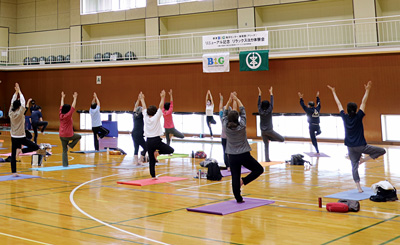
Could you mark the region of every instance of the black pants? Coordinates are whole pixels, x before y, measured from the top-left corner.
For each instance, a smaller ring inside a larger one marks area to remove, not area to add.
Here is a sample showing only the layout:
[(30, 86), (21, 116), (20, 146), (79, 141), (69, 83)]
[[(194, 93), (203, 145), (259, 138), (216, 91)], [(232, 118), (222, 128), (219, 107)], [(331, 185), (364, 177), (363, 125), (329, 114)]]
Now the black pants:
[(216, 122), (213, 117), (214, 116), (207, 116), (206, 119), (207, 125), (209, 129), (211, 137), (213, 136), (212, 130), (211, 128), (211, 124), (216, 124)]
[(99, 151), (99, 142), (98, 137), (100, 129), (101, 126), (97, 126), (99, 127), (92, 127), (92, 130), (94, 138), (94, 146), (96, 151)]
[(11, 167), (12, 173), (16, 173), (17, 172), (16, 163), (16, 153), (17, 149), (21, 149), (22, 145), (28, 146), (26, 147), (28, 148), (23, 148), (22, 151), (24, 153), (35, 151), (39, 149), (39, 146), (33, 142), (29, 140), (25, 137), (21, 138), (17, 138), (11, 137), (12, 144), (11, 163)]
[(146, 156), (145, 155), (147, 151), (147, 148), (146, 143), (144, 139), (143, 134), (139, 135), (136, 135), (133, 131), (132, 134), (131, 134), (134, 145), (134, 155), (138, 155), (140, 145), (143, 149), (143, 151), (141, 153), (142, 156)]
[(224, 162), (226, 166), (226, 167), (230, 167), (229, 161), (228, 158), (228, 154), (225, 153), (226, 149), (227, 139), (225, 138), (221, 138), (221, 142), (223, 147), (224, 161)]
[(251, 156), (250, 152), (245, 152), (245, 153), (234, 155), (229, 153), (229, 159), (232, 177), (232, 188), (234, 196), (237, 202), (242, 202), (243, 200), (241, 194), (240, 187), (241, 167), (244, 166), (252, 172), (242, 179), (245, 186), (246, 185), (254, 180), (260, 176), (264, 171), (263, 167)]
[(32, 122), (32, 126), (34, 133), (34, 142), (37, 143), (38, 132), (36, 131), (38, 131), (38, 127), (43, 126), (41, 130), (42, 134), (44, 132), (48, 124), (48, 122), (46, 121), (38, 121), (36, 122)]
[(155, 166), (156, 160), (154, 154), (155, 151), (158, 150), (160, 155), (161, 154), (172, 154), (174, 151), (174, 149), (168, 145), (162, 142), (161, 137), (157, 136), (152, 138), (147, 138), (146, 144), (149, 156), (149, 160), (150, 160), (149, 164), (150, 174), (153, 178), (156, 177), (155, 170)]
[(312, 143), (315, 148), (316, 152), (319, 153), (318, 145), (316, 137), (317, 135), (321, 134), (320, 126), (317, 124), (309, 124), (309, 130), (310, 136)]

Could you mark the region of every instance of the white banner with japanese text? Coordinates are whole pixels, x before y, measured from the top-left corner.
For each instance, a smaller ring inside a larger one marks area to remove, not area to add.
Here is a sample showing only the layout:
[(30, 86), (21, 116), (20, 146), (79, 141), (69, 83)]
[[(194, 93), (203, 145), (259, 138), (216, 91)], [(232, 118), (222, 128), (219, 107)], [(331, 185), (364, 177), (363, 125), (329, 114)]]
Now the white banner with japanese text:
[(230, 71), (229, 53), (218, 53), (214, 54), (204, 54), (203, 57), (203, 72), (206, 73), (228, 72)]
[(259, 32), (254, 32), (234, 33), (228, 34), (212, 35), (204, 36), (202, 37), (203, 45), (203, 50), (212, 49), (231, 48), (240, 47), (263, 46), (268, 46), (268, 31), (261, 31)]

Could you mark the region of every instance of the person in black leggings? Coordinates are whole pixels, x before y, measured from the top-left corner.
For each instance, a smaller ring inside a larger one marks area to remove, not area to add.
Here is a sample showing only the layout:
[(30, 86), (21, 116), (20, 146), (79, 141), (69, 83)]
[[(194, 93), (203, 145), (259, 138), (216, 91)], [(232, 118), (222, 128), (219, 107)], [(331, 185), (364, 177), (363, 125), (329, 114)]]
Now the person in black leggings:
[[(232, 93), (224, 109), (223, 120), (223, 126), (226, 130), (227, 142), (226, 152), (228, 156), (232, 177), (232, 188), (234, 196), (237, 202), (240, 203), (244, 202), (241, 193), (240, 189), (242, 185), (246, 185), (248, 184), (260, 176), (264, 171), (263, 167), (250, 155), (251, 148), (247, 140), (246, 125), (246, 114), (245, 109), (241, 101), (237, 98), (236, 93)], [(242, 165), (252, 172), (245, 177), (241, 179), (241, 169)], [(239, 112), (235, 110), (228, 112), (229, 106), (235, 100), (239, 108)], [(238, 120), (240, 115), (240, 121)]]
[(163, 131), (160, 120), (165, 99), (165, 91), (163, 90), (160, 94), (161, 99), (158, 110), (154, 105), (147, 107), (144, 98), (144, 94), (140, 93), (139, 97), (141, 101), (143, 109), (144, 123), (144, 133), (147, 139), (146, 144), (148, 152), (149, 158), (149, 167), (150, 173), (153, 179), (157, 179), (155, 171), (156, 158), (158, 154), (172, 154), (174, 151), (174, 149), (168, 145), (162, 142), (161, 136), (163, 135)]
[[(134, 163), (137, 165), (141, 165), (144, 161), (145, 163), (145, 157), (147, 150), (146, 141), (145, 143), (144, 134), (144, 123), (143, 119), (144, 119), (141, 106), (139, 106), (140, 98), (140, 94), (134, 106), (133, 117), (133, 126), (134, 126), (131, 134), (134, 146)], [(143, 149), (144, 150), (141, 152), (141, 156), (142, 157), (138, 158), (139, 149), (140, 145)]]
[(213, 132), (212, 134), (211, 124), (216, 124), (216, 122), (213, 117), (214, 105), (213, 99), (211, 94), (210, 90), (208, 90), (206, 96), (206, 122), (210, 132), (210, 136), (212, 140), (213, 138)]
[(15, 85), (15, 92), (12, 98), (9, 113), (11, 128), (10, 134), (11, 134), (12, 149), (11, 158), (11, 167), (12, 173), (14, 177), (18, 177), (16, 163), (17, 150), (21, 148), (23, 144), (27, 147), (22, 149), (22, 152), (25, 153), (35, 151), (39, 149), (39, 146), (33, 142), (27, 139), (25, 133), (25, 99), (21, 91), (18, 82)]

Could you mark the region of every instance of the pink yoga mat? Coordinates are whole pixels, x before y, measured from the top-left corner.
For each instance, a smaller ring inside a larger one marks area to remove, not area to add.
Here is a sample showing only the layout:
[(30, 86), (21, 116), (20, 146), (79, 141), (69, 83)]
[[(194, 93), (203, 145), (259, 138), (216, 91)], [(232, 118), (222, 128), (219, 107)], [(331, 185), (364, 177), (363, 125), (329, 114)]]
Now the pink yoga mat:
[(156, 180), (150, 179), (146, 179), (130, 181), (120, 181), (116, 182), (119, 184), (123, 184), (139, 186), (151, 185), (156, 184), (170, 182), (183, 180), (187, 180), (189, 178), (183, 178), (167, 176), (162, 176), (164, 177), (160, 177)]
[(198, 212), (205, 213), (221, 215), (224, 215), (236, 212), (241, 211), (274, 203), (274, 201), (272, 201), (264, 199), (244, 198), (245, 203), (237, 203), (236, 200), (232, 200), (220, 203), (204, 206), (196, 208), (187, 208), (188, 211)]
[[(18, 155), (20, 156), (29, 156), (37, 153), (35, 152), (30, 152), (26, 153), (22, 153)], [(6, 153), (4, 154), (0, 154), (0, 156), (11, 156), (11, 153)]]
[(305, 152), (303, 153), (311, 157), (330, 157), (330, 156), (324, 153), (321, 153), (317, 154), (319, 153), (309, 152)]
[[(221, 174), (223, 178), (224, 177), (231, 176), (231, 171), (225, 170), (221, 170)], [(251, 172), (251, 171), (244, 167), (242, 167), (241, 170), (241, 174), (247, 173)]]

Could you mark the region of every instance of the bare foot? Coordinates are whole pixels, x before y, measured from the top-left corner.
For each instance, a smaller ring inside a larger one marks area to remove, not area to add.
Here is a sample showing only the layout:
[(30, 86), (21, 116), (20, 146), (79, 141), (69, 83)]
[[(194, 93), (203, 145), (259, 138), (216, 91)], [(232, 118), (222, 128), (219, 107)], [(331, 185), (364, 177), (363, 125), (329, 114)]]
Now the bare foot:
[(358, 192), (360, 193), (364, 192), (362, 189), (358, 188)]
[(15, 173), (13, 173), (12, 176), (15, 177), (19, 177), (19, 174)]
[(242, 177), (240, 180), (240, 186), (241, 188), (244, 184)]
[(16, 151), (16, 157), (20, 157), (19, 156), (22, 152), (22, 150), (18, 148)]
[(241, 203), (245, 203), (245, 201), (243, 199), (242, 201), (238, 201), (236, 202), (240, 204)]
[(157, 159), (158, 155), (159, 157), (159, 152), (157, 151), (155, 151), (154, 154), (155, 159)]
[(228, 171), (230, 172), (230, 170), (231, 172), (230, 167), (228, 167), (227, 170)]
[(158, 178), (157, 177), (153, 177), (152, 180), (158, 180)]

